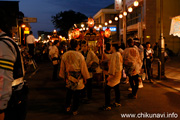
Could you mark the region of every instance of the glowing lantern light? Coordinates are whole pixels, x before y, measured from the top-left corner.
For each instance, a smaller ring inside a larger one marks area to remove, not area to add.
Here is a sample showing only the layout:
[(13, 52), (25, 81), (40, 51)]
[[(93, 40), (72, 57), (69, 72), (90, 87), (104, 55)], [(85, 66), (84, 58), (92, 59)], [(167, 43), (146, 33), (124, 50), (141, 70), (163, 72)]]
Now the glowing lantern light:
[(139, 4), (140, 3), (136, 0), (134, 3), (134, 5), (136, 8)]
[(89, 28), (95, 27), (94, 26), (94, 19), (92, 18), (88, 18), (88, 24)]
[(82, 29), (84, 26), (84, 24), (81, 24)]
[(63, 50), (61, 50), (61, 54), (63, 54)]
[(56, 29), (55, 31), (54, 29), (53, 33), (57, 33)]
[(128, 9), (128, 12), (132, 12), (133, 10), (132, 6), (131, 8), (130, 6)]
[(127, 16), (127, 12), (125, 10), (123, 13), (124, 16)]
[(72, 31), (72, 35), (74, 39), (78, 38), (80, 35), (80, 30), (77, 28)]
[(124, 17), (123, 16), (121, 13), (119, 16), (120, 19)]
[(107, 24), (109, 23), (105, 22), (105, 26), (109, 25)]
[(109, 24), (112, 24), (112, 20), (109, 20)]
[(105, 34), (104, 34), (106, 38), (109, 38), (111, 34), (111, 32), (109, 28), (108, 27), (105, 31)]
[(115, 17), (115, 21), (118, 21), (118, 17)]

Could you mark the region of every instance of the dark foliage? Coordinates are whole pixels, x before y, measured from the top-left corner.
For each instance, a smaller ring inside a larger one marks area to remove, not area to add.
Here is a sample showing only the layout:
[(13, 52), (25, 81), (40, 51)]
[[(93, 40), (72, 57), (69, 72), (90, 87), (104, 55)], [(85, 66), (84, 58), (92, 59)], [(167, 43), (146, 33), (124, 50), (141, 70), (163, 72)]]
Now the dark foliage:
[(54, 24), (55, 28), (60, 29), (60, 34), (66, 37), (68, 37), (68, 30), (72, 27), (73, 27), (74, 24), (77, 24), (82, 22), (87, 19), (87, 18), (88, 17), (83, 14), (79, 12), (76, 12), (72, 10), (68, 10), (70, 11), (66, 11), (62, 12), (62, 11), (58, 13), (54, 16), (52, 16), (52, 23)]

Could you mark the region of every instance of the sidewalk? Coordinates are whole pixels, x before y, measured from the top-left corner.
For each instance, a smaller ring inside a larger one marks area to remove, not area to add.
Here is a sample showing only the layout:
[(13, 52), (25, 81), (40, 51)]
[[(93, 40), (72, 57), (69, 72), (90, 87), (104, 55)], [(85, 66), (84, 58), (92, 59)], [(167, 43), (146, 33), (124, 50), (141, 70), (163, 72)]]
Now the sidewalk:
[[(156, 82), (167, 87), (174, 89), (178, 91), (180, 91), (180, 57), (174, 57), (172, 58), (165, 63), (165, 75), (166, 79), (162, 80), (164, 79), (160, 80), (156, 79), (155, 82)], [(153, 76), (158, 76), (158, 66), (157, 61), (152, 64), (153, 72)]]

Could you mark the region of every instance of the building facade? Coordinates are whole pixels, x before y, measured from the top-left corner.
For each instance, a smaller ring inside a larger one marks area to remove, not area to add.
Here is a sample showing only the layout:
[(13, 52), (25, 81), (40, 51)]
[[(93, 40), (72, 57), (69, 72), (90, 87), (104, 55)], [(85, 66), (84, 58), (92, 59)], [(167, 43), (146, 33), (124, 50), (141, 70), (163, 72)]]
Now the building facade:
[[(93, 17), (95, 22), (95, 26), (99, 27), (97, 26), (101, 25), (103, 27), (98, 29), (102, 29), (104, 30), (108, 27), (109, 27), (111, 31), (111, 34), (112, 38), (110, 38), (114, 41), (118, 41), (119, 39), (118, 33), (119, 31), (119, 26), (118, 28), (119, 24), (118, 21), (115, 21), (114, 18), (118, 15), (119, 11), (116, 11), (114, 8), (114, 4), (108, 6), (107, 7), (102, 9), (96, 13)], [(112, 23), (109, 23), (109, 20), (112, 20)], [(107, 22), (107, 25), (105, 25), (105, 22)]]
[[(176, 37), (172, 35), (169, 35), (171, 23), (171, 18), (180, 15), (180, 0), (163, 0), (162, 4), (160, 0), (138, 0), (139, 4), (137, 7), (134, 7), (133, 4), (135, 0), (118, 0), (122, 3), (119, 4), (122, 5), (120, 11), (116, 11), (113, 6), (111, 9), (106, 9), (107, 10), (102, 9), (97, 13), (94, 16), (95, 21), (100, 23), (103, 24), (109, 20), (111, 19), (113, 21), (112, 24), (119, 28), (117, 33), (118, 39), (115, 39), (126, 43), (126, 40), (130, 37), (135, 37), (140, 39), (141, 43), (146, 43), (148, 40), (152, 45), (157, 42), (160, 46), (161, 25), (161, 21), (163, 21), (163, 35), (165, 40), (165, 44), (167, 44), (167, 47), (171, 50), (176, 54), (180, 51), (180, 38)], [(129, 6), (130, 7), (134, 8), (132, 12), (128, 12), (126, 19), (120, 19), (119, 24), (114, 20), (115, 19), (108, 16), (114, 16), (124, 12), (122, 11), (128, 11)], [(161, 11), (162, 10), (163, 10), (163, 17), (162, 19), (160, 15)], [(126, 32), (126, 38), (127, 39), (123, 40), (123, 36)], [(161, 3), (163, 7), (163, 9), (162, 9), (161, 9)], [(126, 29), (122, 27), (126, 25)], [(105, 12), (108, 10), (109, 12), (110, 13)]]

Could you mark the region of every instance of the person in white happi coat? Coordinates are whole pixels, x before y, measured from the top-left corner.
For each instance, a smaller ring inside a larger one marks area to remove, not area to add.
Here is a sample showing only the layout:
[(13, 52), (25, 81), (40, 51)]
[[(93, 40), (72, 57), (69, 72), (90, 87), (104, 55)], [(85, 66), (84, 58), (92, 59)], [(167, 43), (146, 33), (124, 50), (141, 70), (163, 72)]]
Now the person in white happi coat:
[(53, 81), (57, 81), (58, 80), (58, 76), (57, 76), (59, 61), (60, 59), (58, 45), (59, 47), (59, 40), (55, 40), (54, 43), (54, 44), (50, 50), (49, 53), (50, 56), (53, 64), (53, 69), (54, 67), (53, 71), (53, 75), (52, 79)]
[[(77, 40), (72, 39), (70, 42), (71, 48), (72, 49), (63, 54), (61, 61), (60, 70), (59, 76), (64, 79), (65, 79), (66, 83), (67, 90), (66, 99), (66, 111), (69, 112), (71, 108), (72, 106), (72, 112), (73, 110), (73, 115), (76, 115), (79, 105), (79, 98), (81, 90), (86, 86), (84, 85), (87, 79), (91, 78), (90, 77), (85, 60), (83, 55), (78, 51), (80, 47)], [(69, 76), (71, 76), (71, 78), (75, 78), (77, 81), (77, 85), (73, 90), (71, 86), (68, 86), (68, 84), (70, 81)], [(72, 105), (71, 107), (71, 100), (73, 95), (74, 95), (73, 100), (73, 107)]]
[(107, 84), (105, 88), (105, 105), (100, 109), (105, 110), (111, 110), (110, 97), (111, 88), (112, 89), (116, 90), (115, 91), (115, 103), (112, 105), (117, 106), (121, 106), (120, 101), (120, 93), (119, 86), (122, 74), (123, 64), (123, 59), (119, 51), (117, 50), (119, 49), (118, 44), (112, 44), (111, 49), (112, 53), (109, 64), (108, 76), (107, 80)]
[(29, 49), (29, 53), (34, 59), (34, 49), (36, 45), (35, 38), (33, 35), (33, 32), (31, 30), (30, 33), (27, 37), (26, 39), (28, 39), (26, 41)]
[(86, 41), (84, 39), (81, 43), (81, 52), (82, 54), (85, 58), (89, 73), (90, 73), (90, 77), (92, 78), (88, 79), (87, 78), (87, 82), (86, 85), (85, 90), (81, 91), (84, 92), (81, 94), (85, 94), (85, 93), (87, 89), (87, 97), (89, 101), (92, 97), (92, 89), (93, 73), (97, 72), (96, 71), (97, 66), (98, 68), (99, 61), (98, 57), (96, 55), (92, 50), (88, 48), (88, 45)]
[(140, 57), (139, 52), (134, 46), (134, 40), (130, 39), (128, 39), (127, 44), (128, 44), (128, 48), (125, 49), (123, 55), (123, 60), (126, 74), (129, 76), (129, 80), (132, 90), (132, 94), (131, 92), (128, 96), (129, 98), (133, 98), (135, 99), (137, 98), (137, 94), (139, 83), (139, 74), (142, 66), (142, 62)]
[[(137, 48), (137, 49), (139, 52), (140, 57), (143, 64), (144, 54), (144, 48), (140, 43), (139, 39), (137, 38), (132, 39), (134, 40), (134, 45), (135, 43), (134, 47)], [(143, 73), (143, 69), (141, 67), (141, 72), (140, 73), (142, 74), (139, 80), (139, 86), (137, 87), (142, 88), (143, 88), (143, 82), (142, 81), (143, 76), (142, 76), (143, 74), (142, 71)]]

